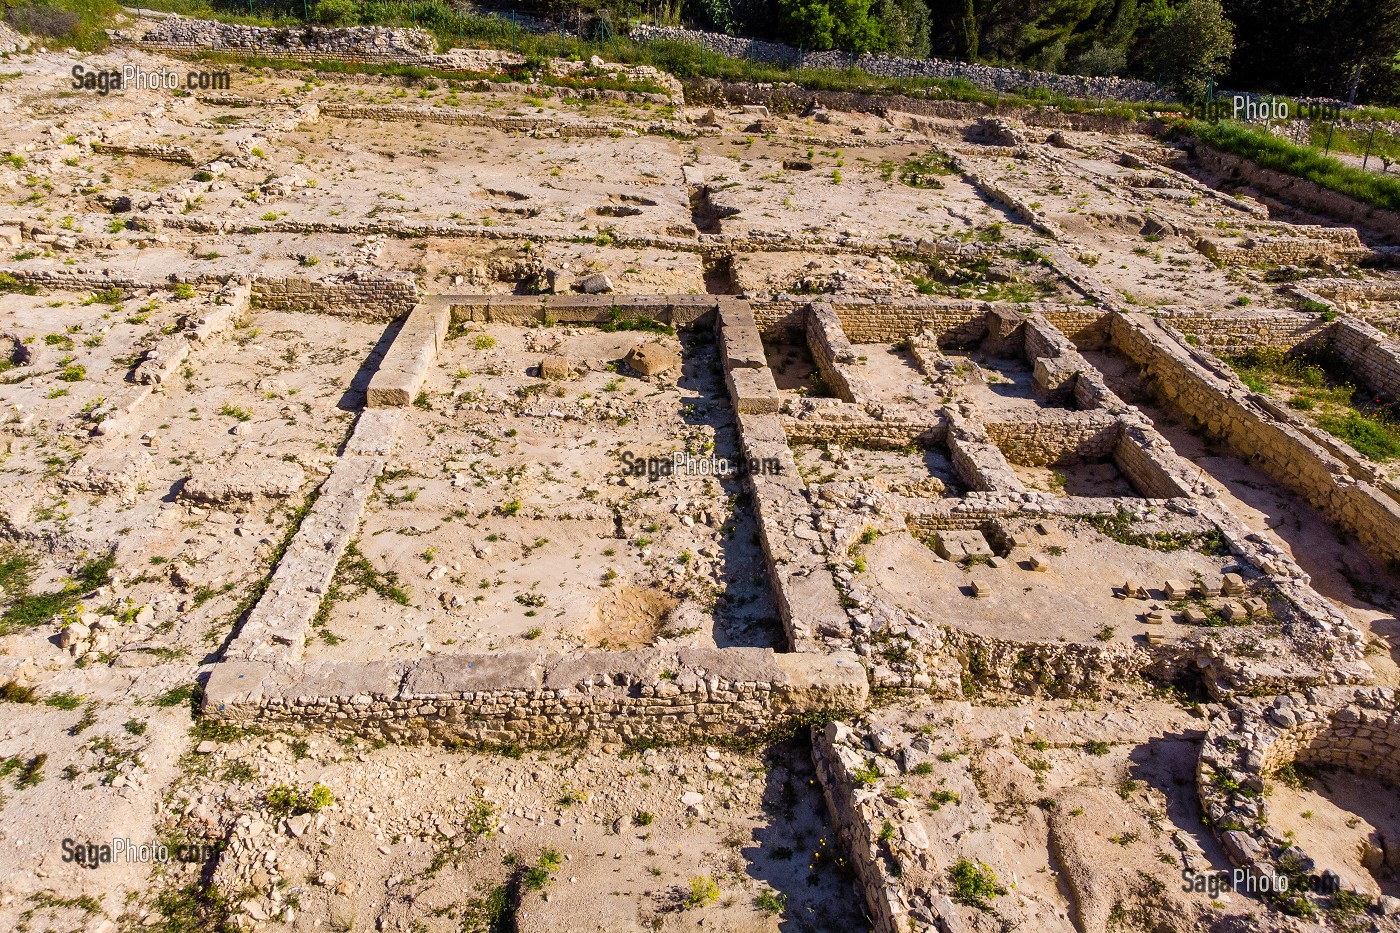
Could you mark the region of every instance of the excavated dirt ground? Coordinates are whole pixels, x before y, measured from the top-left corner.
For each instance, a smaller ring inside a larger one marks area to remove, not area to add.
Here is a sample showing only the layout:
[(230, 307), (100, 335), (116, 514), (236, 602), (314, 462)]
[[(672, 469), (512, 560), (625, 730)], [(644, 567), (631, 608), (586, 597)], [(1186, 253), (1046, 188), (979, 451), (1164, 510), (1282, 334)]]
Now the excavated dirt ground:
[[(863, 893), (836, 838), (805, 730), (771, 744), (468, 749), (396, 745), (191, 719), (197, 687), (264, 586), (283, 541), (337, 456), (395, 328), (375, 309), (252, 308), (206, 342), (134, 412), (121, 439), (93, 434), (94, 409), (127, 389), (143, 354), (214, 306), (215, 279), (409, 271), (422, 294), (528, 292), (542, 269), (607, 276), (619, 295), (740, 294), (755, 300), (981, 299), (1085, 310), (1091, 303), (1037, 258), (1049, 242), (945, 160), (947, 152), (1062, 227), (1065, 248), (1138, 309), (1292, 308), (1292, 296), (1257, 269), (1218, 266), (1191, 246), (1193, 228), (1230, 236), (1257, 221), (1194, 187), (1135, 185), (1121, 153), (1167, 157), (1149, 137), (1063, 131), (1072, 149), (1048, 147), (1037, 129), (1021, 158), (969, 138), (970, 121), (925, 119), (926, 136), (869, 113), (766, 118), (717, 107), (715, 130), (639, 135), (651, 121), (700, 119), (708, 110), (530, 98), (379, 79), (235, 67), (238, 103), (131, 91), (101, 97), (67, 90), (75, 57), (52, 52), (10, 57), (0, 89), (0, 193), (26, 238), (0, 250), (0, 267), (23, 274), (87, 271), (150, 286), (24, 290), (5, 278), (0, 327), (33, 357), (0, 373), (0, 808), (0, 928), (31, 931), (218, 930), (220, 921), (268, 931), (485, 930), (503, 903), (520, 931), (852, 931), (870, 928)], [(306, 647), (310, 661), (402, 661), (440, 652), (786, 646), (751, 498), (741, 478), (625, 476), (620, 458), (739, 452), (735, 418), (714, 344), (701, 335), (491, 324), (456, 329), (433, 366)], [(882, 692), (868, 718), (903, 744), (925, 740), (928, 769), (899, 779), (933, 846), (932, 887), (951, 893), (948, 871), (960, 857), (984, 864), (1005, 887), (990, 909), (957, 908), (963, 930), (1321, 930), (1247, 895), (1182, 892), (1181, 871), (1229, 868), (1199, 808), (1194, 767), (1207, 720), (1223, 706), (1137, 682), (1102, 685), (1101, 700), (971, 694), (964, 702)], [(1119, 648), (1146, 642), (1145, 603), (1111, 594), (1130, 578), (1156, 592), (1167, 579), (1221, 578), (1231, 559), (1130, 547), (1070, 520), (1056, 525), (1048, 570), (946, 562), (911, 534), (883, 534), (865, 552), (867, 584), (892, 606), (984, 637)], [(1299, 561), (1317, 589), (1369, 635), (1376, 683), (1400, 683), (1396, 576), (1316, 510), (1158, 405), (1114, 354), (1086, 348), (1085, 357), (1195, 465), (1242, 521)], [(1272, 797), (1276, 822), (1367, 895), (1400, 895), (1391, 866), (1363, 868), (1363, 841), (1400, 838), (1394, 787), (1324, 771)], [(968, 494), (943, 445), (898, 449), (792, 444), (805, 483), (856, 480), (941, 501)], [(380, 105), (604, 123), (613, 131), (582, 139), (413, 120), (295, 116), (305, 103)], [(968, 378), (958, 399), (999, 417), (1042, 411), (1028, 364), (965, 347), (946, 351)], [(855, 344), (876, 393), (933, 411), (956, 400), (933, 390), (904, 345)], [(179, 864), (75, 864), (64, 843), (230, 841), (226, 854)], [(1079, 497), (1135, 495), (1111, 463), (1015, 468), (1027, 487)], [(764, 348), (784, 399), (827, 395), (802, 337), (770, 332)], [(645, 380), (617, 364), (634, 345), (651, 343), (679, 355), (681, 369)], [(179, 145), (220, 172), (90, 145)], [(278, 795), (320, 784), (333, 800), (289, 821)], [(940, 167), (935, 188), (902, 183), (902, 167), (924, 157)], [(543, 382), (533, 370), (545, 354), (569, 357), (571, 378)], [(908, 257), (890, 240), (943, 242), (939, 263)], [(384, 233), (385, 228), (445, 224), (463, 235)], [(1386, 901), (1366, 921), (1393, 930), (1398, 903)], [(80, 60), (89, 68), (120, 66), (121, 49)], [(70, 651), (73, 624), (96, 634)], [(1145, 235), (1149, 214), (1170, 229)]]

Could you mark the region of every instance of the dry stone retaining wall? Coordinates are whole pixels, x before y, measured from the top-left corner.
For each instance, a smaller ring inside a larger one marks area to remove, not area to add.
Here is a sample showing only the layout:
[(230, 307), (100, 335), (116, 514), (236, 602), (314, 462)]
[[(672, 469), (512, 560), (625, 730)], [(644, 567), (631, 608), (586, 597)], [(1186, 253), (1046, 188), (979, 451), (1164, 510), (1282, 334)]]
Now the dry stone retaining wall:
[(1372, 482), (1353, 475), (1353, 471), (1297, 425), (1285, 409), (1274, 406), (1265, 407), (1262, 400), (1252, 395), (1221, 363), (1205, 364), (1202, 357), (1174, 339), (1161, 323), (1141, 314), (1122, 314), (1113, 321), (1114, 346), (1141, 367), (1162, 399), (1202, 426), (1207, 433), (1223, 439), (1246, 456), (1256, 460), (1277, 481), (1295, 491), (1359, 539), (1367, 549), (1385, 561), (1400, 561), (1400, 504)]
[(920, 820), (874, 788), (868, 788), (855, 775), (872, 767), (883, 776), (899, 774), (898, 763), (866, 747), (865, 729), (854, 729), (838, 721), (812, 731), (813, 759), (840, 846), (848, 853), (875, 933), (904, 933), (911, 929), (930, 929), (922, 923), (911, 927), (910, 911), (915, 909), (931, 923), (937, 915), (933, 901), (942, 896), (930, 889), (916, 889), (903, 879), (908, 869), (931, 866), (928, 838)]
[(1345, 362), (1349, 370), (1357, 375), (1363, 384), (1376, 394), (1390, 401), (1400, 400), (1400, 345), (1376, 328), (1351, 316), (1342, 316), (1329, 330), (1329, 348)]
[(389, 321), (411, 310), (418, 302), (417, 284), (412, 274), (364, 268), (329, 275), (316, 279), (296, 276), (280, 277), (256, 277), (253, 284), (253, 300), (256, 307), (303, 312), (310, 310), (374, 321)]
[(1226, 311), (1170, 308), (1155, 313), (1166, 323), (1193, 338), (1198, 344), (1218, 353), (1234, 354), (1256, 347), (1265, 347), (1287, 351), (1325, 339), (1329, 324), (1319, 315), (1293, 311), (1274, 310)]
[(866, 54), (857, 58), (844, 51), (804, 52), (788, 45), (678, 27), (640, 25), (632, 28), (630, 38), (640, 41), (677, 41), (697, 45), (725, 57), (809, 68), (845, 69), (854, 66), (874, 76), (895, 78), (960, 79), (991, 91), (1018, 92), (1045, 90), (1066, 96), (1143, 102), (1174, 100), (1174, 95), (1150, 82), (1110, 77), (1102, 78), (1057, 74), (938, 59), (914, 59)]
[(1294, 761), (1332, 765), (1394, 784), (1400, 782), (1400, 703), (1394, 688), (1319, 688), (1278, 696), (1269, 701), (1248, 701), (1214, 716), (1197, 762), (1197, 788), (1203, 811), (1233, 865), (1260, 877), (1312, 875), (1315, 880), (1320, 866), (1277, 826), (1271, 825), (1267, 788), (1277, 768)]
[(414, 65), (427, 64), (437, 57), (437, 43), (431, 34), (423, 30), (372, 26), (350, 27), (328, 27), (312, 25), (268, 27), (227, 23), (169, 15), (147, 29), (111, 32), (114, 41), (156, 51), (175, 52), (219, 51), (261, 55), (300, 60), (330, 59), (344, 61)]
[(1100, 412), (1088, 412), (1047, 410), (1037, 413), (1039, 417), (986, 423), (987, 433), (1009, 461), (1018, 465), (1037, 466), (1063, 465), (1088, 460), (1102, 460), (1112, 457), (1118, 444), (1123, 424), (1116, 417)]
[(1239, 181), (1267, 194), (1299, 205), (1308, 210), (1342, 222), (1368, 228), (1393, 239), (1400, 239), (1400, 213), (1368, 205), (1340, 193), (1322, 187), (1310, 181), (1267, 169), (1245, 158), (1222, 152), (1198, 143), (1193, 150), (1194, 158), (1208, 170)]
[(776, 653), (769, 649), (729, 648), (609, 652), (563, 655), (532, 651), (487, 655), (437, 655), (410, 661), (320, 662), (291, 667), (227, 660), (216, 667), (205, 690), (205, 713), (240, 723), (267, 722), (319, 727), (398, 741), (454, 741), (485, 745), (556, 745), (571, 741), (692, 741), (702, 736), (712, 741), (756, 739), (788, 726), (795, 717), (863, 708), (868, 698), (865, 669), (852, 657)]

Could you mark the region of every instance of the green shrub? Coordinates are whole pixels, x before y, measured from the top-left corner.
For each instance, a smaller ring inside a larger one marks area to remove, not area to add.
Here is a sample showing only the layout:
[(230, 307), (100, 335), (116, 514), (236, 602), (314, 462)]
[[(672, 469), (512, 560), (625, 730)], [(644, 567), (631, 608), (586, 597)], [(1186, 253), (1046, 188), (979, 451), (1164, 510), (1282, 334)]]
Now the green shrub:
[(1373, 460), (1384, 462), (1400, 457), (1400, 425), (1378, 415), (1369, 416), (1351, 411), (1340, 415), (1332, 414), (1320, 414), (1315, 418), (1319, 427), (1353, 447), (1359, 453)]
[(14, 681), (9, 681), (0, 687), (0, 701), (29, 704), (37, 701), (36, 693), (34, 687), (23, 686)]
[(267, 808), (276, 816), (285, 816), (316, 812), (334, 803), (334, 798), (330, 790), (320, 783), (315, 783), (308, 795), (296, 788), (286, 785), (278, 785), (270, 789), (265, 796)]
[(1006, 889), (1000, 885), (994, 872), (985, 863), (972, 861), (960, 857), (949, 873), (953, 888), (952, 899), (958, 903), (985, 911), (990, 910), (992, 900), (1007, 893)]
[(355, 25), (359, 19), (359, 12), (357, 4), (352, 0), (318, 0), (311, 9), (311, 19), (318, 24), (333, 26), (348, 26)]
[(770, 916), (780, 916), (786, 912), (787, 904), (787, 894), (764, 890), (755, 899), (755, 907)]
[(709, 875), (693, 877), (689, 879), (689, 891), (685, 900), (685, 906), (689, 908), (703, 907), (716, 902), (721, 894), (721, 890), (717, 882)]

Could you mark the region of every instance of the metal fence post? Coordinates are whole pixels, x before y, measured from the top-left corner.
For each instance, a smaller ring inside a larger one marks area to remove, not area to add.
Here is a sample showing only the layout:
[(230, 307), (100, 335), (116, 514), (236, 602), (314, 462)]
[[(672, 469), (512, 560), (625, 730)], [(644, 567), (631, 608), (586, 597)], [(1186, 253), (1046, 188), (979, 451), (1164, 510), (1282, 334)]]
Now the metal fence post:
[(1366, 169), (1369, 156), (1376, 129), (1375, 124), (1373, 123), (1367, 142), (1365, 154), (1363, 160), (1362, 170), (1365, 171)]

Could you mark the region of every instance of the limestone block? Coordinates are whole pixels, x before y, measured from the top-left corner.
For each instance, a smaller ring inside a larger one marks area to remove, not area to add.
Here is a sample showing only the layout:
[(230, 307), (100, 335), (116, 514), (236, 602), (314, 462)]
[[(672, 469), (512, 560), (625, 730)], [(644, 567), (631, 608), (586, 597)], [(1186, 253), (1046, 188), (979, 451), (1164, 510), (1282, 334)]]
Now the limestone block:
[(726, 369), (742, 368), (766, 368), (767, 362), (759, 331), (753, 322), (751, 311), (747, 316), (749, 321), (732, 321), (722, 312), (721, 316), (722, 326), (721, 350), (722, 359)]
[(1228, 621), (1235, 622), (1241, 622), (1247, 620), (1249, 615), (1248, 611), (1243, 604), (1235, 600), (1231, 600), (1226, 602), (1221, 611), (1222, 617)]
[(726, 380), (737, 411), (750, 414), (775, 414), (781, 409), (783, 400), (770, 371), (766, 367), (759, 369), (734, 369), (726, 373)]
[(392, 409), (364, 409), (358, 418), (354, 430), (345, 445), (344, 454), (348, 456), (387, 457), (393, 453), (404, 418), (403, 413)]
[(568, 379), (572, 368), (569, 360), (566, 356), (544, 356), (539, 365), (539, 377), (546, 379), (561, 380)]
[(577, 288), (585, 294), (594, 295), (611, 292), (613, 291), (613, 284), (608, 276), (602, 273), (595, 273), (580, 279), (577, 283)]
[(961, 561), (971, 557), (989, 558), (995, 555), (985, 536), (979, 531), (945, 530), (937, 532), (934, 536), (934, 549), (939, 556), (951, 561)]
[(210, 505), (224, 505), (236, 502), (247, 502), (262, 498), (284, 498), (295, 493), (305, 480), (304, 469), (297, 463), (267, 456), (261, 453), (243, 453), (229, 460), (219, 460), (203, 465), (189, 478), (180, 491), (180, 498)]
[(551, 268), (545, 271), (545, 283), (550, 293), (557, 294), (566, 294), (573, 288), (575, 281), (574, 277), (570, 272), (560, 269)]
[(649, 343), (633, 346), (625, 356), (624, 362), (629, 368), (643, 376), (649, 377), (659, 375), (679, 369), (681, 361), (679, 355), (674, 351), (658, 343)]
[(188, 358), (190, 351), (190, 344), (185, 338), (178, 336), (165, 336), (148, 352), (145, 358), (137, 367), (133, 375), (133, 380), (139, 384), (159, 385), (166, 382), (176, 373), (179, 366)]
[(1073, 390), (1073, 383), (1081, 368), (1076, 358), (1062, 357), (1041, 357), (1035, 361), (1033, 381), (1035, 389), (1043, 395), (1050, 396)]
[(451, 314), (449, 306), (437, 304), (419, 304), (408, 316), (370, 383), (365, 398), (368, 407), (402, 407), (411, 404), (421, 389), (446, 334)]
[(1170, 600), (1179, 600), (1187, 598), (1190, 594), (1192, 588), (1189, 584), (1179, 580), (1167, 580), (1164, 585), (1163, 589), (1166, 596)]

